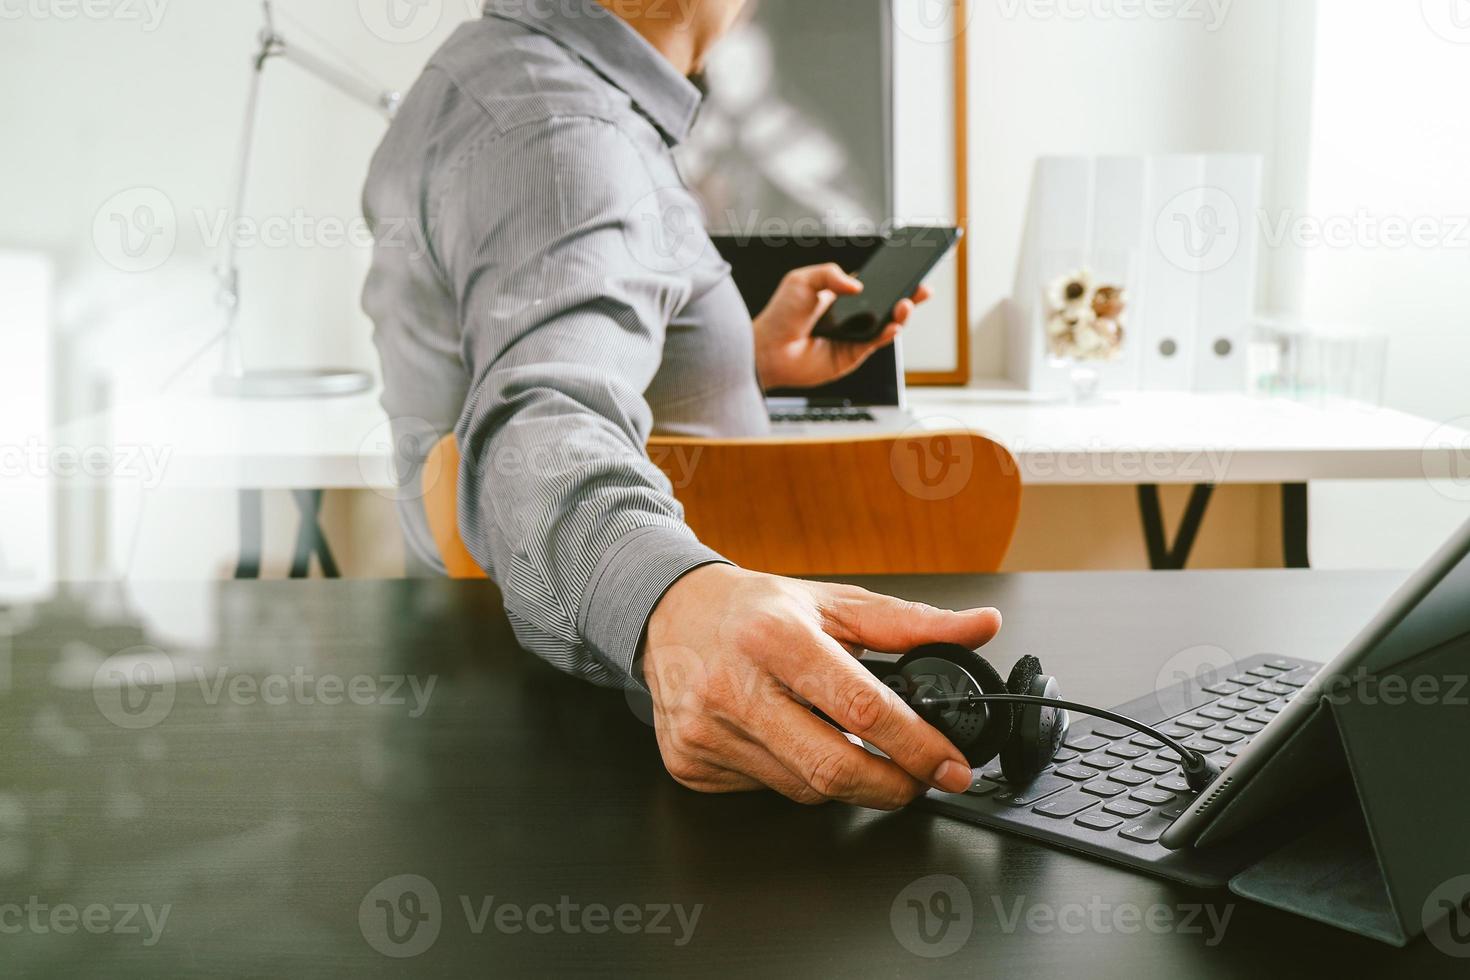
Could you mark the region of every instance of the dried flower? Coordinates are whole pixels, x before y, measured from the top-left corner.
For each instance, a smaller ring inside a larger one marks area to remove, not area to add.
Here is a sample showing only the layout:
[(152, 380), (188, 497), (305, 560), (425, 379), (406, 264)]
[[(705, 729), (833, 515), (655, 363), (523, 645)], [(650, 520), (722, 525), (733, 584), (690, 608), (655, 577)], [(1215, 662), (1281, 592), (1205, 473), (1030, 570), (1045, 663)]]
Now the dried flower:
[(1124, 321), (1127, 304), (1126, 293), (1120, 285), (1098, 285), (1091, 271), (1084, 269), (1060, 278), (1046, 288), (1047, 309), (1045, 324), (1048, 351), (1054, 357), (1061, 359), (1101, 361), (1113, 359), (1120, 353), (1126, 332)]
[(1096, 287), (1094, 276), (1090, 270), (1082, 269), (1057, 280), (1048, 287), (1047, 295), (1049, 306), (1053, 312), (1082, 310), (1091, 308)]
[(1091, 304), (1092, 309), (1098, 318), (1118, 321), (1126, 308), (1126, 298), (1123, 288), (1112, 286), (1102, 286), (1095, 291)]

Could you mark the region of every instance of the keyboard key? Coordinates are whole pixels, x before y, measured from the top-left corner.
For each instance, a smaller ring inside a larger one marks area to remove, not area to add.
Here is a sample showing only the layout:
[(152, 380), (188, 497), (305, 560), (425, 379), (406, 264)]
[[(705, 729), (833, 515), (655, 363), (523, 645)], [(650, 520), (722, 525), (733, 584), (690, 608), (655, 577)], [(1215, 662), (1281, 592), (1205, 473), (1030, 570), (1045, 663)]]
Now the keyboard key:
[(1176, 769), (1177, 763), (1172, 763), (1159, 759), (1140, 759), (1133, 764), (1136, 769), (1155, 775), (1162, 775), (1170, 773)]
[(1056, 769), (1057, 774), (1072, 780), (1083, 781), (1093, 779), (1099, 775), (1099, 771), (1076, 764), (1070, 764)]
[(1125, 800), (1113, 800), (1103, 805), (1103, 810), (1109, 813), (1130, 818), (1141, 816), (1149, 811), (1149, 807), (1138, 803)]
[(1171, 749), (1161, 749), (1157, 754), (1157, 758), (1170, 763), (1177, 764), (1182, 760), (1178, 753)]
[(1238, 699), (1261, 705), (1270, 703), (1275, 700), (1274, 696), (1260, 693), (1256, 691), (1246, 691), (1241, 693)]
[(1065, 745), (1080, 752), (1090, 752), (1103, 747), (1107, 744), (1107, 740), (1088, 734), (1082, 734), (1070, 737), (1066, 740)]
[(1229, 755), (1232, 759), (1240, 754), (1246, 748), (1248, 743), (1242, 743), (1238, 745), (1231, 746), (1226, 750), (1228, 757)]
[(1126, 760), (1131, 760), (1143, 757), (1147, 755), (1147, 751), (1143, 748), (1127, 744), (1116, 744), (1106, 750), (1107, 755), (1114, 756)]
[(1082, 791), (1099, 797), (1110, 798), (1126, 793), (1126, 787), (1118, 783), (1101, 779), (1082, 785)]
[(1136, 842), (1148, 844), (1155, 844), (1172, 823), (1170, 821), (1157, 817), (1150, 817), (1128, 826), (1119, 831), (1120, 836)]
[(1140, 788), (1130, 795), (1130, 799), (1143, 803), (1156, 806), (1172, 802), (1175, 798), (1175, 794), (1152, 788)]
[(1216, 683), (1202, 687), (1203, 691), (1224, 697), (1236, 694), (1243, 689), (1238, 685), (1226, 681)]
[(1064, 819), (1075, 815), (1095, 805), (1100, 801), (1095, 797), (1074, 790), (1051, 797), (1033, 808), (1033, 812), (1056, 819)]
[(1134, 734), (1134, 729), (1108, 722), (1104, 722), (1093, 726), (1094, 734), (1110, 739), (1116, 739), (1128, 737)]
[(1300, 666), (1297, 662), (1283, 658), (1274, 658), (1266, 662), (1268, 666), (1275, 667), (1284, 670), (1289, 670)]
[(1231, 711), (1243, 712), (1252, 710), (1257, 706), (1250, 702), (1242, 701), (1236, 698), (1228, 698), (1217, 702), (1218, 706)]
[(1109, 774), (1108, 778), (1128, 786), (1138, 786), (1149, 782), (1152, 777), (1147, 774), (1131, 769), (1120, 769)]
[(1162, 728), (1162, 732), (1169, 737), (1179, 739), (1190, 737), (1194, 733), (1193, 729), (1181, 727), (1177, 725), (1169, 725)]
[(1258, 733), (1263, 730), (1264, 725), (1244, 718), (1239, 718), (1225, 724), (1227, 730), (1247, 735), (1252, 735)]
[(999, 783), (1005, 782), (1003, 771), (999, 768), (992, 768), (980, 773), (983, 778)]
[(1264, 706), (1263, 710), (1273, 715), (1278, 714), (1284, 709), (1286, 703), (1275, 703)]
[(1188, 716), (1176, 719), (1176, 724), (1195, 731), (1203, 731), (1214, 727), (1216, 721), (1195, 716)]
[(1259, 683), (1261, 679), (1249, 674), (1243, 674), (1230, 678), (1230, 682), (1245, 687), (1251, 687)]
[(1230, 710), (1215, 706), (1200, 708), (1197, 712), (1200, 716), (1217, 721), (1224, 721), (1233, 718), (1238, 713)]
[(1155, 784), (1159, 789), (1175, 793), (1184, 793), (1189, 792), (1189, 784), (1184, 778), (1176, 776), (1172, 776), (1159, 779)]
[(1276, 678), (1274, 682), (1296, 688), (1304, 687), (1315, 675), (1316, 671), (1308, 668), (1294, 671), (1290, 673), (1281, 675)]
[(1181, 743), (1187, 748), (1193, 751), (1208, 754), (1218, 750), (1218, 745), (1201, 737), (1187, 740)]
[(1081, 760), (1083, 764), (1101, 770), (1109, 770), (1122, 765), (1124, 761), (1103, 753), (1094, 753), (1085, 757)]
[(1254, 676), (1269, 679), (1274, 677), (1283, 672), (1283, 669), (1269, 665), (1265, 665), (1249, 669), (1247, 673)]
[(1124, 821), (1120, 818), (1097, 812), (1091, 812), (1077, 817), (1075, 822), (1079, 825), (1094, 830), (1105, 831), (1114, 829)]
[(1008, 784), (992, 797), (995, 802), (1014, 807), (1029, 806), (1061, 790), (1074, 785), (1071, 781), (1052, 774), (1043, 774), (1024, 786), (1018, 787)]
[(1161, 748), (1163, 743), (1153, 737), (1142, 734), (1134, 736), (1131, 740), (1132, 743), (1146, 748), (1153, 749)]
[(1066, 763), (1075, 760), (1079, 757), (1078, 753), (1069, 749), (1063, 748), (1057, 751), (1053, 758), (1053, 762), (1058, 763)]
[(978, 796), (986, 796), (995, 792), (1000, 789), (1000, 784), (985, 778), (977, 776), (973, 782), (969, 790), (967, 790), (967, 795)]
[(1202, 734), (1203, 739), (1223, 745), (1231, 745), (1241, 741), (1243, 736), (1239, 733), (1226, 730), (1216, 730)]
[(1258, 709), (1246, 715), (1243, 717), (1251, 722), (1257, 723), (1263, 726), (1269, 724), (1275, 717), (1274, 713), (1266, 709)]
[(1159, 816), (1165, 819), (1172, 821), (1176, 820), (1191, 808), (1191, 803), (1173, 804), (1172, 805), (1159, 811)]
[(1262, 684), (1258, 689), (1262, 692), (1280, 696), (1294, 696), (1297, 689), (1292, 686), (1274, 683)]

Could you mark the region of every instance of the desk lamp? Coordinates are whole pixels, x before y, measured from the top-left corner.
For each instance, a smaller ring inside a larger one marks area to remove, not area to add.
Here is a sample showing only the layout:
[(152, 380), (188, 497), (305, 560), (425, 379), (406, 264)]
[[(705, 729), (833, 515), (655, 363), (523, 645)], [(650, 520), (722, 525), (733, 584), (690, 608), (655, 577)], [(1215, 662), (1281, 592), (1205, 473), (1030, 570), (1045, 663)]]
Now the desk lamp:
[[(219, 396), (243, 398), (313, 398), (352, 395), (371, 389), (374, 379), (366, 372), (342, 369), (271, 370), (245, 370), (240, 356), (237, 319), (241, 299), (237, 247), (233, 232), (224, 235), (220, 265), (217, 271), (219, 286), (217, 301), (226, 319), (219, 337), (223, 347), (223, 372), (214, 380), (214, 391)], [(231, 209), (225, 227), (228, 233), (244, 209), (258, 113), (259, 97), (265, 65), (274, 57), (289, 61), (350, 97), (378, 111), (391, 122), (401, 102), (400, 92), (378, 89), (362, 78), (289, 42), (276, 30), (271, 0), (262, 0), (264, 24), (259, 36), (260, 46), (254, 60)]]

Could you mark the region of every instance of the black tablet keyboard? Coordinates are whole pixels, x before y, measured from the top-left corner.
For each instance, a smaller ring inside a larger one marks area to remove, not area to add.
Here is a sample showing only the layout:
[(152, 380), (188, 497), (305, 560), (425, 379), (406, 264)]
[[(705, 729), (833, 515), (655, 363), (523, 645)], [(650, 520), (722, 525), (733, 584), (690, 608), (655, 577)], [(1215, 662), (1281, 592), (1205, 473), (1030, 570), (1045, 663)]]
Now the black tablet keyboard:
[[(1189, 854), (1169, 851), (1157, 841), (1195, 799), (1178, 768), (1179, 756), (1153, 738), (1116, 724), (1074, 716), (1069, 736), (1051, 766), (1022, 786), (1005, 780), (998, 765), (980, 772), (967, 794), (929, 793), (926, 805), (977, 824), (1013, 831), (1134, 866), (1159, 865), (1149, 869), (1198, 884), (1221, 884), (1228, 876), (1229, 855), (1217, 862), (1193, 860)], [(1233, 677), (1184, 682), (1114, 710), (1157, 728), (1225, 768), (1276, 716), (1321, 667), (1292, 659), (1263, 656), (1242, 662)]]

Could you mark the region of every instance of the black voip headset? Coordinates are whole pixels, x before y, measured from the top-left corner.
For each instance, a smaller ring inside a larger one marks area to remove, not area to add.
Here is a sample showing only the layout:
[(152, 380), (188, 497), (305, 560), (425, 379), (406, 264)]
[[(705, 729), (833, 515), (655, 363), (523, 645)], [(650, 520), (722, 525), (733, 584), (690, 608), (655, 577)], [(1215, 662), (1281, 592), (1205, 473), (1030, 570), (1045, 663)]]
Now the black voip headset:
[(1017, 662), (1005, 682), (991, 664), (971, 649), (951, 644), (932, 644), (913, 650), (892, 667), (869, 663), (869, 667), (925, 720), (953, 743), (962, 752), (972, 768), (981, 768), (999, 756), (1005, 780), (1019, 785), (1030, 781), (1051, 763), (1067, 736), (1071, 711), (1119, 724), (1152, 737), (1179, 755), (1181, 771), (1192, 790), (1201, 792), (1221, 771), (1215, 763), (1153, 727), (1106, 710), (1061, 700), (1058, 680), (1043, 672), (1040, 660), (1030, 655)]

